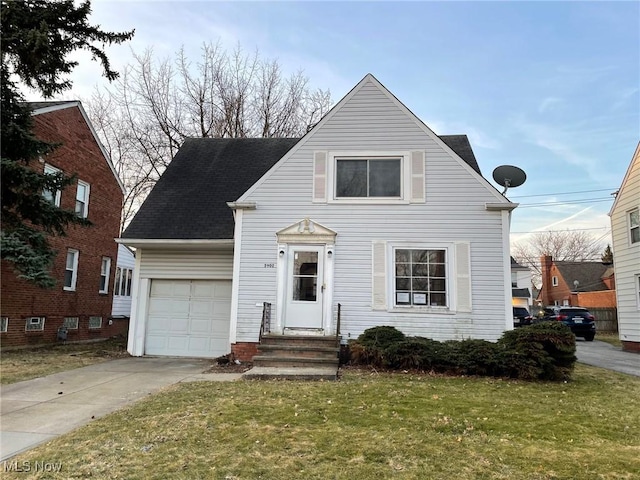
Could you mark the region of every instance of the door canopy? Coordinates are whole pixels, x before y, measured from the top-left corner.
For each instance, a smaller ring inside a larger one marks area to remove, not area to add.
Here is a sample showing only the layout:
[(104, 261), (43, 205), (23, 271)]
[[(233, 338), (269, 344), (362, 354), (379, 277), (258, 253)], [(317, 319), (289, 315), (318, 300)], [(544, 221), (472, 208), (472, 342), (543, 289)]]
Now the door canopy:
[(336, 232), (307, 218), (306, 218), (277, 232), (277, 240), (279, 244), (335, 244)]

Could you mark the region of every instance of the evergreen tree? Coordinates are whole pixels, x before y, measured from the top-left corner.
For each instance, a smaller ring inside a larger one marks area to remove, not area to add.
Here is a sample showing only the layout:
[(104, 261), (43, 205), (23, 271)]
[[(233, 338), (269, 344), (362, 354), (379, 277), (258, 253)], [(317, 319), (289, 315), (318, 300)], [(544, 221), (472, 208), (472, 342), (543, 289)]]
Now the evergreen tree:
[(608, 244), (604, 251), (604, 252), (601, 257), (601, 260), (603, 264), (613, 264), (613, 253), (610, 245)]
[(32, 132), (33, 124), (30, 109), (18, 87), (18, 81), (38, 91), (47, 99), (71, 88), (71, 82), (65, 77), (78, 63), (67, 58), (68, 54), (79, 49), (87, 50), (102, 64), (105, 76), (110, 80), (117, 78), (118, 73), (112, 70), (108, 59), (103, 50), (95, 45), (119, 44), (132, 38), (134, 32), (105, 32), (89, 24), (90, 2), (86, 1), (76, 7), (73, 0), (54, 1), (42, 0), (19, 1), (1, 0), (1, 68), (0, 72), (1, 110), (1, 218), (0, 246), (2, 259), (12, 263), (17, 275), (41, 287), (51, 287), (56, 284), (49, 272), (55, 254), (48, 241), (48, 235), (65, 235), (65, 228), (72, 224), (87, 226), (91, 223), (77, 216), (75, 212), (58, 208), (41, 195), (44, 190), (52, 191), (61, 190), (75, 182), (75, 177), (62, 174), (46, 175), (31, 168), (30, 162), (51, 153), (57, 145), (38, 140)]

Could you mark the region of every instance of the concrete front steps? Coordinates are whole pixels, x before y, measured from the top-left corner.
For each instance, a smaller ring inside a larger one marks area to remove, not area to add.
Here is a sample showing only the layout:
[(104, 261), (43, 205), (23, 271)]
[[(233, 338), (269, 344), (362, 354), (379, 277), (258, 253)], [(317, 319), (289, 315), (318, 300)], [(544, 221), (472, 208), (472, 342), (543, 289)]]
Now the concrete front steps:
[(258, 350), (259, 354), (253, 357), (253, 368), (243, 374), (243, 379), (289, 379), (312, 380), (336, 380), (338, 371), (340, 346), (339, 339), (334, 336), (273, 335), (269, 334), (262, 337)]

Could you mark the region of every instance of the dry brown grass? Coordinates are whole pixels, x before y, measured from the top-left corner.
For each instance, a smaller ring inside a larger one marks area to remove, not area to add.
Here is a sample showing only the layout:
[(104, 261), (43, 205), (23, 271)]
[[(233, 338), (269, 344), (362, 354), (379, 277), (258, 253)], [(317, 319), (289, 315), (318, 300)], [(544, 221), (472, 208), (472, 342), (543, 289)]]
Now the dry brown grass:
[[(180, 384), (13, 459), (17, 462), (40, 462), (62, 463), (60, 474), (33, 473), (30, 478), (220, 479), (224, 480), (283, 479), (401, 479), (633, 479), (640, 470), (640, 379), (578, 364), (571, 383), (539, 383), (481, 378), (450, 377), (411, 373), (381, 374), (364, 370), (347, 370), (339, 382), (287, 382), (283, 381)], [(24, 474), (5, 472), (5, 478), (24, 478)]]
[(125, 339), (111, 339), (106, 341), (77, 344), (63, 344), (6, 351), (2, 351), (0, 355), (0, 383), (7, 384), (40, 377), (50, 374), (98, 363), (118, 357), (128, 356)]

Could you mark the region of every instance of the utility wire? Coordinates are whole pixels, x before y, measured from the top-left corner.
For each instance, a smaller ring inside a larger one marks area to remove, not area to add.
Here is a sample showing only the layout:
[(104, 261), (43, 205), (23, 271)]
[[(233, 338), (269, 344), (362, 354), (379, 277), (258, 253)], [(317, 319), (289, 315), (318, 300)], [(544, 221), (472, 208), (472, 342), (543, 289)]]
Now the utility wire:
[(536, 197), (556, 195), (566, 195), (584, 193), (589, 193), (596, 192), (607, 191), (611, 192), (612, 190), (616, 190), (617, 186), (616, 188), (602, 189), (590, 190), (580, 191), (568, 192), (546, 193), (539, 194), (523, 195), (515, 195), (510, 198), (523, 198)]
[(614, 199), (605, 197), (599, 197), (601, 198), (589, 199), (582, 199), (570, 201), (560, 202), (545, 202), (541, 203), (521, 204), (517, 208), (528, 208), (544, 206), (555, 206), (568, 205), (590, 203), (595, 203), (610, 202)]

